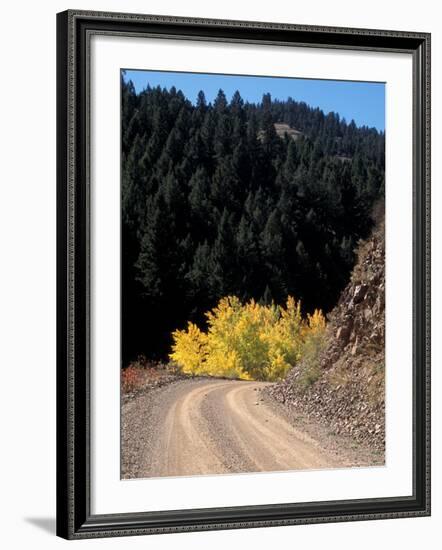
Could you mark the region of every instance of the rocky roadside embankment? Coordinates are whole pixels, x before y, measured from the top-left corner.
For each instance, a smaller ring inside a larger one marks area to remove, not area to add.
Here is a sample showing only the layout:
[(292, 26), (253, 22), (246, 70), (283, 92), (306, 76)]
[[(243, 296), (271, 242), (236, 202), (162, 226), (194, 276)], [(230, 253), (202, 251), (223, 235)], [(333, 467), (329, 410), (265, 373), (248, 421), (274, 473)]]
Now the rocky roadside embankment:
[(306, 387), (298, 381), (302, 378), (303, 366), (302, 361), (289, 372), (285, 380), (267, 389), (269, 395), (293, 411), (298, 410), (312, 420), (328, 426), (334, 433), (351, 436), (356, 441), (370, 448), (379, 458), (380, 463), (384, 463), (385, 429), (384, 371), (385, 367), (385, 255), (384, 222), (380, 222), (370, 238), (359, 245), (358, 258), (349, 283), (343, 292), (337, 305), (329, 315), (325, 343), (318, 355), (318, 379)]

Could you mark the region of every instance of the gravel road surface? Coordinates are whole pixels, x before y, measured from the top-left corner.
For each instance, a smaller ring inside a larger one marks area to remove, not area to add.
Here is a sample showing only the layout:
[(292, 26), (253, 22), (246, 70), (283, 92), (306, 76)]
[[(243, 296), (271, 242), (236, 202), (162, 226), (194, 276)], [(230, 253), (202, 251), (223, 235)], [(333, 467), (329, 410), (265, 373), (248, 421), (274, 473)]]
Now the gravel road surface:
[(325, 451), (317, 442), (304, 432), (295, 428), (280, 412), (261, 396), (261, 390), (267, 383), (212, 379), (188, 379), (148, 392), (124, 403), (122, 407), (122, 478), (194, 475), (324, 468), (345, 466), (337, 457)]

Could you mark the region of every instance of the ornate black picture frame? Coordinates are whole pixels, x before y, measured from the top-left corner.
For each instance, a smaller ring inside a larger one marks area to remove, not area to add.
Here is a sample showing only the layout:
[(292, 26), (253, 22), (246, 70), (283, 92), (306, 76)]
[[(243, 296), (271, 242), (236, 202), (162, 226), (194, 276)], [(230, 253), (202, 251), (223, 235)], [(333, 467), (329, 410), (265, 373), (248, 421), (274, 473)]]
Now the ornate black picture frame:
[[(430, 515), (430, 35), (425, 33), (309, 26), (288, 24), (198, 19), (69, 10), (58, 14), (57, 21), (57, 349), (57, 535), (69, 539), (164, 533), (183, 531), (224, 529), (423, 516)], [(89, 41), (94, 34), (129, 36), (152, 36), (178, 40), (198, 40), (372, 51), (411, 54), (413, 59), (413, 217), (413, 312), (413, 495), (371, 499), (259, 505), (166, 511), (92, 515), (90, 504), (90, 416), (91, 404), (90, 381), (90, 302), (89, 276), (90, 271), (89, 225), (90, 221), (88, 159), (90, 140), (88, 124), (89, 94)]]

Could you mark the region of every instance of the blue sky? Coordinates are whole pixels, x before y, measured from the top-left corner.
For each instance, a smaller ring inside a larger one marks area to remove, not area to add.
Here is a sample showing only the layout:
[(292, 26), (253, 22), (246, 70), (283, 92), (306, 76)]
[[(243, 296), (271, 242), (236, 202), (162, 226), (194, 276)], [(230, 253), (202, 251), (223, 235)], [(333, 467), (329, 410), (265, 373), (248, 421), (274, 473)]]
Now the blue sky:
[(318, 107), (326, 113), (333, 111), (349, 122), (353, 119), (358, 126), (366, 125), (383, 131), (385, 127), (385, 83), (285, 78), (189, 73), (147, 71), (137, 70), (126, 70), (126, 80), (132, 80), (138, 93), (146, 88), (148, 84), (152, 87), (160, 86), (169, 89), (173, 86), (181, 90), (188, 99), (194, 103), (199, 91), (203, 90), (208, 102), (212, 102), (221, 87), (229, 100), (237, 89), (244, 100), (253, 103), (260, 102), (264, 93), (270, 92), (273, 99), (286, 100), (289, 96), (298, 101), (303, 101), (313, 107)]

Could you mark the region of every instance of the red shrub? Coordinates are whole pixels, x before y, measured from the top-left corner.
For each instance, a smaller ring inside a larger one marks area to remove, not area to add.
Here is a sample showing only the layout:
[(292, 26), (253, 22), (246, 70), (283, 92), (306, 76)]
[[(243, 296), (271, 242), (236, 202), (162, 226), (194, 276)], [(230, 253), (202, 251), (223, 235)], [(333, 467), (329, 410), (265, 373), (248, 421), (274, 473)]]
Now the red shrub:
[(132, 392), (138, 389), (142, 386), (144, 379), (143, 373), (143, 369), (138, 366), (134, 365), (130, 365), (130, 366), (122, 370), (121, 377), (121, 388), (124, 393)]

